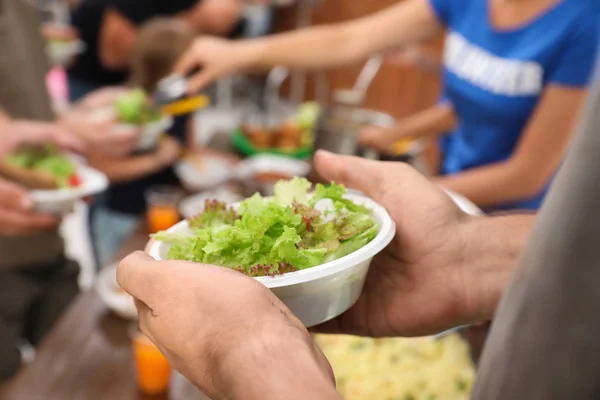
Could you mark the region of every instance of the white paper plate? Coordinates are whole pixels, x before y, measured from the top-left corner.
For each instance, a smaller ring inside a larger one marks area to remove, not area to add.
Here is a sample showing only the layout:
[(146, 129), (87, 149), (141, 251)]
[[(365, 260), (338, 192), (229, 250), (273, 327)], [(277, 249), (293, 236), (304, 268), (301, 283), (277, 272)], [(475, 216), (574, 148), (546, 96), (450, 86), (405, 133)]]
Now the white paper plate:
[(137, 320), (137, 312), (133, 297), (121, 290), (117, 282), (116, 276), (117, 272), (117, 264), (113, 264), (102, 269), (99, 274), (96, 285), (97, 292), (103, 303), (113, 312), (117, 315), (125, 319), (133, 320)]
[(202, 155), (198, 157), (198, 165), (187, 159), (183, 159), (174, 165), (174, 169), (176, 174), (185, 188), (190, 191), (195, 192), (213, 188), (226, 182), (232, 177), (233, 168), (229, 162), (222, 157), (207, 155)]
[(36, 211), (53, 214), (63, 215), (72, 211), (77, 201), (86, 197), (98, 194), (106, 190), (109, 186), (109, 182), (106, 176), (102, 173), (94, 169), (87, 166), (79, 166), (77, 172), (83, 183), (78, 187), (53, 190), (34, 190), (30, 191), (30, 195), (34, 202)]

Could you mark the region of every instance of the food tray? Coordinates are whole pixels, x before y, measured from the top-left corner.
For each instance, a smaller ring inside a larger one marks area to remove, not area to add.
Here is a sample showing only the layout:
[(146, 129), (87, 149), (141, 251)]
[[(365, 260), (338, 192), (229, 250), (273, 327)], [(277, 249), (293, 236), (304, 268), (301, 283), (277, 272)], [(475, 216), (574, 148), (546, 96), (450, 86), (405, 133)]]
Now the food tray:
[(312, 146), (306, 146), (295, 151), (284, 151), (276, 148), (264, 149), (260, 149), (254, 146), (246, 136), (240, 129), (236, 129), (231, 134), (231, 139), (233, 144), (236, 149), (246, 156), (252, 156), (262, 154), (271, 154), (303, 160), (309, 159), (312, 156), (313, 150)]

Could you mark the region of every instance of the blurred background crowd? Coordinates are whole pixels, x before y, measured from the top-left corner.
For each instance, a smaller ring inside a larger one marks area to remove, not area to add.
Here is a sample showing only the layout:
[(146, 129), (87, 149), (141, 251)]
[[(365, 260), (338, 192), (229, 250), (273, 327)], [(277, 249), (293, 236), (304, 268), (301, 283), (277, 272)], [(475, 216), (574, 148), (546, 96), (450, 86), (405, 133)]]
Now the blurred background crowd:
[[(524, 1), (466, 0), (430, 0), (431, 6), (445, 28), (432, 36), (427, 31), (395, 42), (392, 31), (377, 32), (341, 45), (331, 31), (335, 25), (346, 34), (361, 25), (346, 22), (371, 15), (372, 23), (414, 12), (415, 27), (419, 22), (418, 8), (394, 9), (402, 1), (298, 0), (0, 0), (0, 143), (21, 142), (43, 130), (60, 147), (79, 152), (89, 166), (107, 178), (107, 189), (68, 204), (68, 212), (41, 212), (32, 204), (23, 208), (28, 188), (0, 165), (0, 380), (5, 379), (5, 399), (128, 398), (134, 385), (125, 322), (106, 311), (107, 307), (127, 321), (132, 303), (116, 286), (114, 261), (140, 247), (150, 234), (203, 210), (205, 198), (234, 202), (257, 191), (269, 195), (275, 180), (300, 175), (319, 181), (309, 162), (315, 149), (376, 159), (407, 162), (440, 185), (465, 197), (487, 214), (510, 210), (537, 211), (565, 155), (593, 76), (598, 45), (600, 17), (595, 3), (585, 0)], [(349, 399), (453, 400), (467, 399), (488, 323), (443, 338), (383, 340), (336, 337), (319, 339), (338, 376), (338, 389)], [(233, 67), (200, 89), (205, 102), (188, 111), (131, 116), (128, 111), (152, 98), (161, 80), (171, 74), (195, 43), (207, 69)], [(247, 68), (222, 61), (235, 53), (228, 46), (252, 44), (259, 38), (313, 26), (325, 26), (313, 36), (323, 53), (300, 47), (278, 52), (275, 42), (265, 64), (280, 57), (284, 62)], [(47, 363), (58, 363), (45, 379), (27, 371), (37, 364), (36, 349), (49, 334)], [(195, 398), (182, 380), (174, 383), (171, 398)], [(71, 346), (68, 341), (99, 342), (78, 348), (88, 352), (61, 359)], [(370, 39), (376, 52), (358, 59)], [(77, 396), (63, 398), (71, 386)], [(61, 315), (69, 324), (55, 327)]]

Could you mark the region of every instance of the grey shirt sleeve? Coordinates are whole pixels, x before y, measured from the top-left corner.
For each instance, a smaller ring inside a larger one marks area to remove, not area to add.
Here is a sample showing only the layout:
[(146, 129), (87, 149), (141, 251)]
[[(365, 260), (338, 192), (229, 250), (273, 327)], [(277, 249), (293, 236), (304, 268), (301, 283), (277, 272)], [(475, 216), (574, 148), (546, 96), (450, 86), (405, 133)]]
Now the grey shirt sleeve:
[[(0, 56), (0, 107), (7, 111), (9, 115), (17, 119), (54, 120), (54, 115), (46, 85), (46, 74), (50, 68), (46, 56), (45, 45), (40, 33), (40, 15), (34, 6), (35, 2), (20, 0), (0, 0), (0, 48), (2, 52)], [(0, 268), (28, 266), (50, 262), (63, 256), (63, 242), (56, 230), (27, 237), (10, 237), (0, 236)]]
[(496, 317), (481, 361), (479, 374), (472, 398), (478, 400), (583, 400), (600, 398), (600, 82), (596, 81), (578, 133), (537, 220), (532, 236), (511, 284), (504, 297)]

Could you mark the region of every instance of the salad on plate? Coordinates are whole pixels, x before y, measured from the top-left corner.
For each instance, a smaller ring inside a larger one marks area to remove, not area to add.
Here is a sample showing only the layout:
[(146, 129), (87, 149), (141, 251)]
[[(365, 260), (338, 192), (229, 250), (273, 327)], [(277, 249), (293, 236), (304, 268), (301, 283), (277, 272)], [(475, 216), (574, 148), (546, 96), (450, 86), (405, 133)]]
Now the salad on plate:
[(77, 168), (74, 162), (51, 145), (37, 147), (23, 148), (15, 151), (7, 155), (0, 162), (0, 175), (16, 182), (28, 188), (33, 189), (52, 190), (70, 188), (75, 188), (81, 186), (82, 180), (78, 173)]
[(218, 201), (207, 200), (205, 209), (201, 214), (188, 219), (189, 229), (185, 232), (159, 232), (152, 237), (169, 245), (167, 259), (184, 260), (216, 265), (232, 269), (252, 277), (275, 276), (315, 267), (338, 259), (357, 251), (372, 241), (379, 234), (379, 227), (373, 217), (370, 209), (345, 197), (346, 190), (343, 186), (333, 183), (327, 186), (319, 184), (313, 194), (309, 194), (312, 185), (305, 178), (295, 178), (289, 181), (280, 181), (275, 186), (274, 196), (267, 198), (257, 194), (233, 207)]

